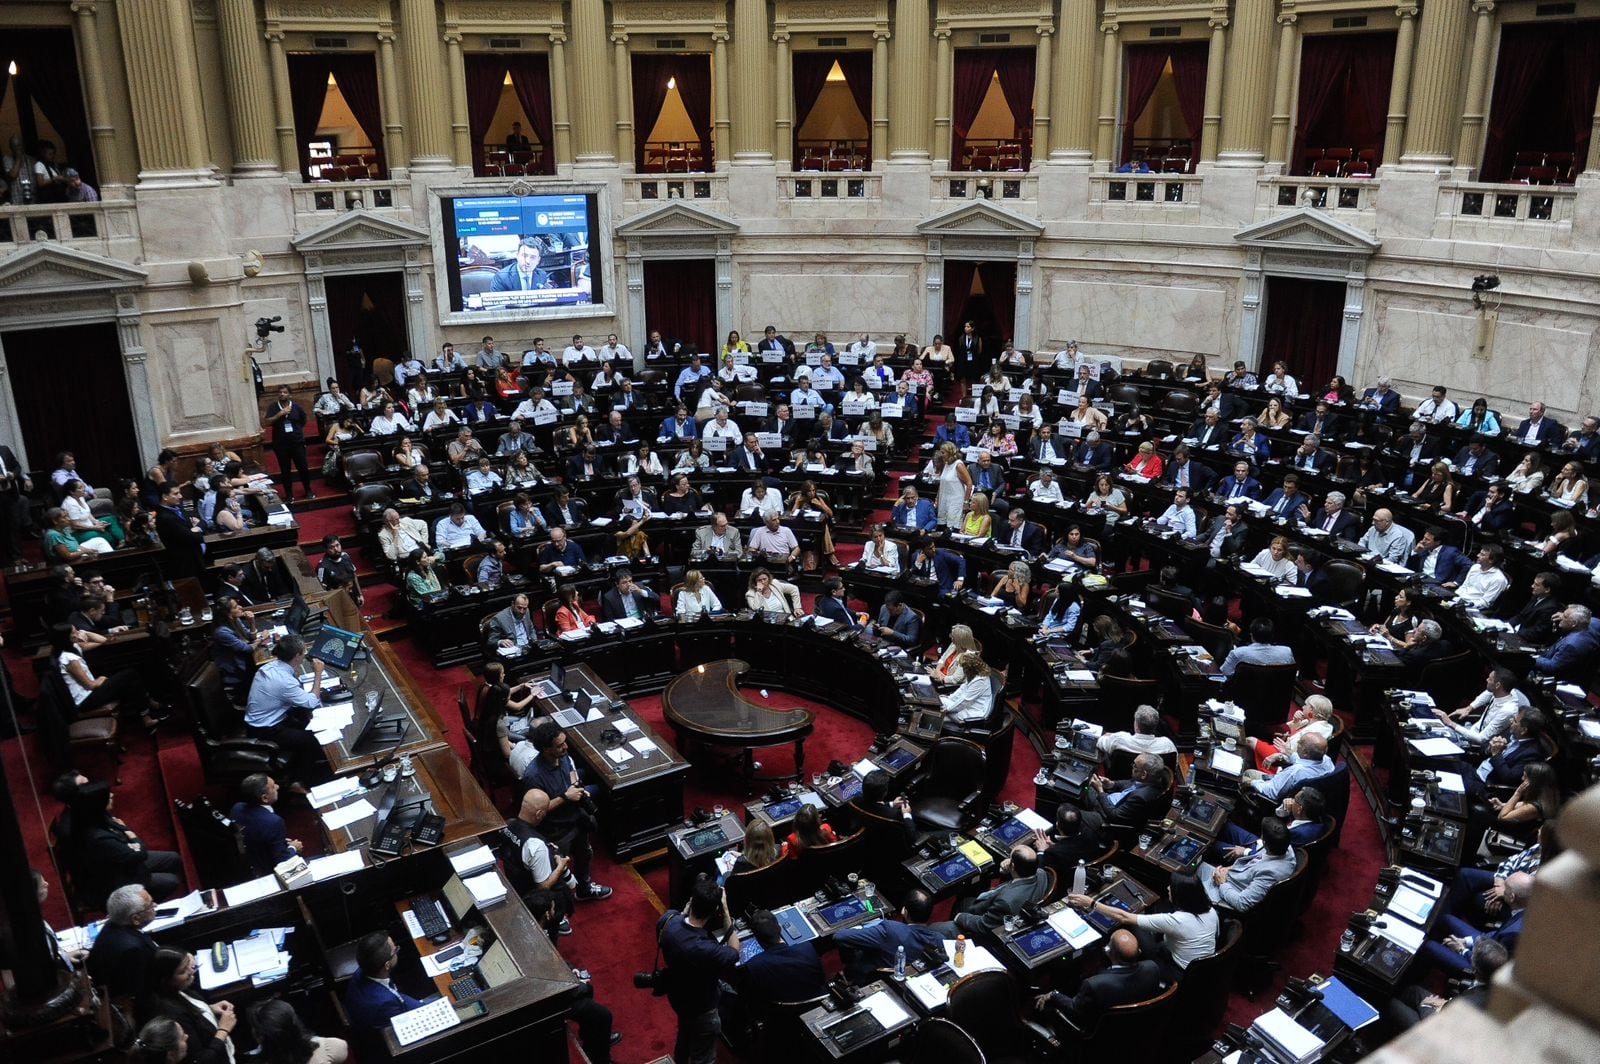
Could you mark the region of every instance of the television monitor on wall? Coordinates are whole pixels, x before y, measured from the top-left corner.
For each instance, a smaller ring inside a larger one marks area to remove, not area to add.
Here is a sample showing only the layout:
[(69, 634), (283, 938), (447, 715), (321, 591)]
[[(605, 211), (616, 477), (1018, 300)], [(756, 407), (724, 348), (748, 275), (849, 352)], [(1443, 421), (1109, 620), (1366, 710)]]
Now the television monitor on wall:
[(440, 200), (446, 252), (449, 311), (465, 320), (512, 317), (571, 316), (570, 308), (589, 307), (605, 303), (595, 194), (549, 194), (445, 197)]

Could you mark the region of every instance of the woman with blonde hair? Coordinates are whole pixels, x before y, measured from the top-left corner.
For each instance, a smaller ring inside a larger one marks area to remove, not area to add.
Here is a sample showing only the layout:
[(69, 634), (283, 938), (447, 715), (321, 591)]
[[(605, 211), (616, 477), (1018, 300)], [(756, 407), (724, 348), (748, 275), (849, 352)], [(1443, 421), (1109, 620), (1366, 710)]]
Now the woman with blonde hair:
[(993, 707), (994, 695), (990, 678), (990, 670), (979, 653), (974, 650), (965, 652), (956, 660), (964, 677), (963, 682), (954, 692), (941, 696), (941, 703), (946, 720), (961, 723), (972, 723), (981, 721), (988, 717)]
[(1334, 712), (1331, 700), (1321, 695), (1313, 695), (1306, 699), (1301, 709), (1297, 710), (1286, 724), (1286, 730), (1269, 741), (1258, 739), (1255, 743), (1255, 759), (1258, 770), (1272, 775), (1289, 762), (1292, 756), (1298, 754), (1301, 740), (1308, 735), (1318, 735), (1326, 741), (1331, 738), (1334, 730)]
[(1421, 482), (1412, 493), (1412, 498), (1419, 506), (1430, 507), (1445, 513), (1453, 512), (1454, 485), (1449, 466), (1443, 462), (1435, 462), (1431, 468), (1428, 478)]
[(1292, 580), (1296, 571), (1295, 563), (1289, 554), (1290, 543), (1286, 536), (1277, 536), (1251, 560), (1251, 564), (1258, 568), (1265, 570), (1280, 584)]
[(745, 828), (742, 846), (729, 871), (729, 875), (758, 870), (772, 864), (781, 857), (782, 853), (770, 824), (760, 818), (752, 818)]
[(1548, 491), (1552, 501), (1570, 504), (1581, 503), (1588, 493), (1588, 484), (1580, 464), (1575, 461), (1570, 461), (1563, 466), (1558, 475), (1550, 484)]
[(959, 685), (966, 677), (961, 665), (961, 659), (966, 653), (978, 651), (976, 640), (970, 627), (961, 623), (951, 627), (948, 647), (926, 667), (930, 677), (939, 685)]
[(685, 574), (684, 581), (676, 596), (675, 614), (678, 618), (691, 620), (722, 611), (723, 606), (715, 592), (707, 583), (702, 572), (697, 569), (690, 569)]
[(1272, 429), (1281, 429), (1289, 426), (1291, 422), (1290, 416), (1284, 409), (1280, 398), (1275, 396), (1270, 399), (1257, 421), (1261, 427)]
[(988, 496), (982, 492), (973, 492), (970, 498), (968, 510), (960, 526), (961, 533), (979, 539), (987, 538), (992, 534), (993, 524)]
[(1020, 560), (1011, 563), (1005, 572), (997, 581), (990, 596), (999, 599), (1006, 605), (1025, 612), (1031, 595), (1031, 569), (1028, 563)]
[(963, 514), (973, 491), (973, 481), (959, 455), (958, 449), (954, 443), (947, 441), (939, 446), (935, 454), (933, 474), (938, 481), (938, 490), (936, 498), (937, 521), (949, 529), (961, 527)]

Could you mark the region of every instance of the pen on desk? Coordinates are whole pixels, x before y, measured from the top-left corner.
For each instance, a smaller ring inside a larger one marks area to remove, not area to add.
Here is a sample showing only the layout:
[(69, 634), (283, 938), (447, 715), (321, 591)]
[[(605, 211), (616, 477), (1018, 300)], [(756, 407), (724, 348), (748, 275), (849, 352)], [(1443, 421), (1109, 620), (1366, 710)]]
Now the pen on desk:
[(347, 851), (367, 844), (369, 840), (367, 836), (352, 838), (347, 846)]

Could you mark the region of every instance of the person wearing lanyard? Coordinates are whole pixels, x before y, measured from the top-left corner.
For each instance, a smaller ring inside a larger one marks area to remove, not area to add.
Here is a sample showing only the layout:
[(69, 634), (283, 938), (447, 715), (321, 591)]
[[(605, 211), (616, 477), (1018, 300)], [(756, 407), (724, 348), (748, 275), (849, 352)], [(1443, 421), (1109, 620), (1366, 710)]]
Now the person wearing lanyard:
[(353, 1028), (370, 1032), (380, 1032), (393, 1016), (422, 1007), (423, 1003), (398, 989), (391, 978), (398, 961), (399, 951), (388, 932), (375, 931), (367, 934), (357, 942), (356, 958), (359, 969), (347, 986), (344, 998), (345, 1011)]

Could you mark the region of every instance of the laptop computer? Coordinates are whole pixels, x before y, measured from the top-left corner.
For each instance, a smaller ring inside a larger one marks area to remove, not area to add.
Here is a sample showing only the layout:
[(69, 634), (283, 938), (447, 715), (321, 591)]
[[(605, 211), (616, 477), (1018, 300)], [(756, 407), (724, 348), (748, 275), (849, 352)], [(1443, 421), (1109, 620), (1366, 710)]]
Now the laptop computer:
[(553, 663), (550, 668), (549, 678), (539, 681), (535, 686), (536, 693), (547, 699), (555, 699), (565, 692), (565, 667), (559, 663)]

